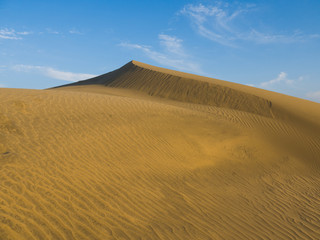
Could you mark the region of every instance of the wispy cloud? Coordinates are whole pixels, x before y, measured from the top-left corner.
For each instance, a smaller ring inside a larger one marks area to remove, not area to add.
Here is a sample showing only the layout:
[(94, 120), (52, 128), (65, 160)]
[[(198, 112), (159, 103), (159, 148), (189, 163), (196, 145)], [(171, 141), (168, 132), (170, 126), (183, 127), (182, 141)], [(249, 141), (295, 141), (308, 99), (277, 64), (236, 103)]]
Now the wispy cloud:
[(220, 3), (216, 6), (206, 6), (202, 4), (197, 5), (187, 4), (180, 12), (180, 14), (188, 16), (197, 32), (202, 36), (223, 45), (233, 46), (232, 42), (234, 38), (231, 33), (233, 32), (231, 25), (230, 27), (230, 22), (234, 19), (239, 15), (241, 11), (236, 11), (230, 14), (228, 14), (225, 10), (221, 8)]
[(40, 34), (50, 34), (64, 36), (68, 34), (75, 35), (83, 35), (84, 33), (80, 31), (75, 28), (72, 28), (66, 31), (59, 30), (51, 28), (46, 28), (42, 31), (38, 32)]
[(0, 29), (0, 38), (2, 39), (19, 40), (23, 38), (21, 37), (27, 35), (32, 34), (32, 32), (28, 32), (26, 31), (20, 32), (13, 29), (3, 28), (4, 29)]
[(247, 13), (254, 11), (258, 8), (254, 5), (233, 6), (229, 4), (224, 4), (219, 2), (215, 5), (206, 5), (200, 4), (196, 5), (190, 4), (186, 5), (183, 9), (179, 11), (179, 14), (189, 17), (193, 26), (198, 33), (202, 36), (213, 41), (226, 46), (236, 47), (239, 41), (245, 41), (254, 42), (259, 44), (282, 43), (289, 43), (303, 41), (308, 40), (306, 39), (320, 38), (320, 34), (305, 35), (300, 31), (296, 31), (290, 34), (283, 34), (265, 33), (241, 23), (240, 18), (244, 18)]
[(287, 73), (283, 72), (280, 72), (278, 76), (276, 76), (278, 77), (269, 81), (264, 82), (259, 85), (262, 87), (268, 87), (275, 84), (282, 83), (280, 82), (287, 84), (292, 84), (294, 81), (287, 78)]
[(314, 92), (310, 92), (306, 94), (306, 97), (312, 100), (320, 103), (320, 91), (316, 91)]
[(185, 50), (183, 49), (182, 42), (184, 42), (180, 39), (174, 36), (171, 36), (163, 34), (159, 34), (158, 39), (159, 37), (160, 43), (169, 53), (171, 53), (176, 54), (180, 56), (186, 56)]
[(193, 62), (185, 51), (182, 45), (183, 40), (176, 37), (163, 34), (159, 34), (158, 39), (159, 37), (160, 44), (164, 49), (164, 51), (155, 51), (152, 47), (138, 44), (124, 43), (119, 44), (120, 46), (133, 49), (137, 49), (143, 52), (147, 57), (164, 66), (172, 67), (182, 71), (187, 71), (200, 74), (204, 74), (203, 73), (200, 67), (197, 63)]
[(46, 28), (46, 32), (50, 34), (60, 35), (59, 34), (61, 33), (59, 31), (51, 29), (52, 28)]
[(12, 69), (16, 71), (27, 72), (35, 72), (42, 75), (55, 79), (73, 82), (90, 78), (97, 76), (92, 74), (78, 73), (68, 72), (62, 71), (49, 67), (42, 66), (26, 65), (14, 65)]
[(291, 89), (297, 90), (298, 88), (299, 83), (300, 83), (305, 80), (305, 77), (301, 76), (296, 79), (294, 79), (288, 78), (288, 74), (285, 72), (280, 72), (277, 77), (268, 81), (263, 82), (255, 86), (271, 90), (280, 89), (282, 88), (287, 90)]
[(71, 34), (82, 35), (83, 33), (75, 29), (70, 29), (72, 30), (69, 30), (70, 35)]
[(286, 34), (288, 35), (282, 34), (270, 34), (262, 33), (254, 29), (253, 29), (245, 36), (244, 34), (241, 38), (242, 40), (246, 40), (255, 42), (260, 44), (279, 43), (287, 43), (302, 42), (308, 40), (306, 39), (320, 38), (320, 35), (316, 34), (309, 35), (305, 35), (300, 31), (295, 31), (291, 34)]

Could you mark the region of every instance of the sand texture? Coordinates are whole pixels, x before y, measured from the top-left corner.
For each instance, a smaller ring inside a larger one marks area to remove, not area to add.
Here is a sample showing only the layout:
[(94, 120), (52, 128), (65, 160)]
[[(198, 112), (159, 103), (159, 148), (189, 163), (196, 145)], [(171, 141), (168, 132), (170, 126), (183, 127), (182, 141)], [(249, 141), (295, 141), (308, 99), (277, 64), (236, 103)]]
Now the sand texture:
[(133, 61), (106, 75), (48, 90), (0, 89), (0, 239), (228, 239), (320, 239), (320, 104), (276, 93), (228, 82), (160, 68)]

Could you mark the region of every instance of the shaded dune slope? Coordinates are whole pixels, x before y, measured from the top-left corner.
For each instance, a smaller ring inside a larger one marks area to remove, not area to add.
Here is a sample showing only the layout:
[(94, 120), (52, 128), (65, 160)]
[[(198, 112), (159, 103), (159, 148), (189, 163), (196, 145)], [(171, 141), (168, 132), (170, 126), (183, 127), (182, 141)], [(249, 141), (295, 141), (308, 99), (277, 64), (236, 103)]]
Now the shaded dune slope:
[(155, 96), (185, 102), (235, 109), (267, 116), (271, 116), (270, 112), (271, 102), (263, 98), (251, 94), (245, 93), (233, 88), (219, 84), (220, 80), (212, 79), (199, 76), (156, 67), (135, 61), (131, 61), (122, 67), (112, 72), (87, 80), (68, 85), (66, 86), (89, 85), (93, 85), (97, 84), (117, 88), (125, 88), (144, 92), (151, 96)]
[(114, 72), (92, 79), (49, 90), (0, 89), (0, 239), (320, 239), (320, 162), (320, 117), (319, 104), (275, 93), (214, 79), (159, 68), (136, 62), (132, 62)]

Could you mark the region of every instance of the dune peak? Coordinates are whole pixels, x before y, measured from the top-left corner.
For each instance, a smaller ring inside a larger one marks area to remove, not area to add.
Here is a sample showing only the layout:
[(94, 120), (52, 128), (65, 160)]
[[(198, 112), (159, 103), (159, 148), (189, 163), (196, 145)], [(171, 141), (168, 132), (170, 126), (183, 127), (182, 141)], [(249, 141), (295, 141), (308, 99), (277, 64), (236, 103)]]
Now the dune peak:
[(240, 85), (220, 80), (177, 71), (169, 69), (154, 66), (134, 60), (132, 60), (120, 68), (108, 73), (89, 79), (66, 85), (60, 87), (80, 86), (89, 85), (99, 85), (102, 87), (110, 87), (115, 88), (128, 89), (146, 93), (150, 96), (162, 98), (177, 101), (227, 108), (249, 112), (270, 117), (272, 116), (271, 109), (271, 103), (269, 100), (249, 92), (245, 92), (244, 90), (251, 87), (240, 87)]

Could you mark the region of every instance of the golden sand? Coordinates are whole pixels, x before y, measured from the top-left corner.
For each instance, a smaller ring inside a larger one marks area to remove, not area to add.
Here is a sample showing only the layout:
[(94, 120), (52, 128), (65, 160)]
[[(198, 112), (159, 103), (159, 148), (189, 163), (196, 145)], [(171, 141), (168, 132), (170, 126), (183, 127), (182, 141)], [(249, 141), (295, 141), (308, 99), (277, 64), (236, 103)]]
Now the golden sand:
[(92, 79), (47, 90), (0, 89), (0, 239), (320, 239), (320, 104), (256, 88), (156, 67), (133, 61), (119, 69)]

